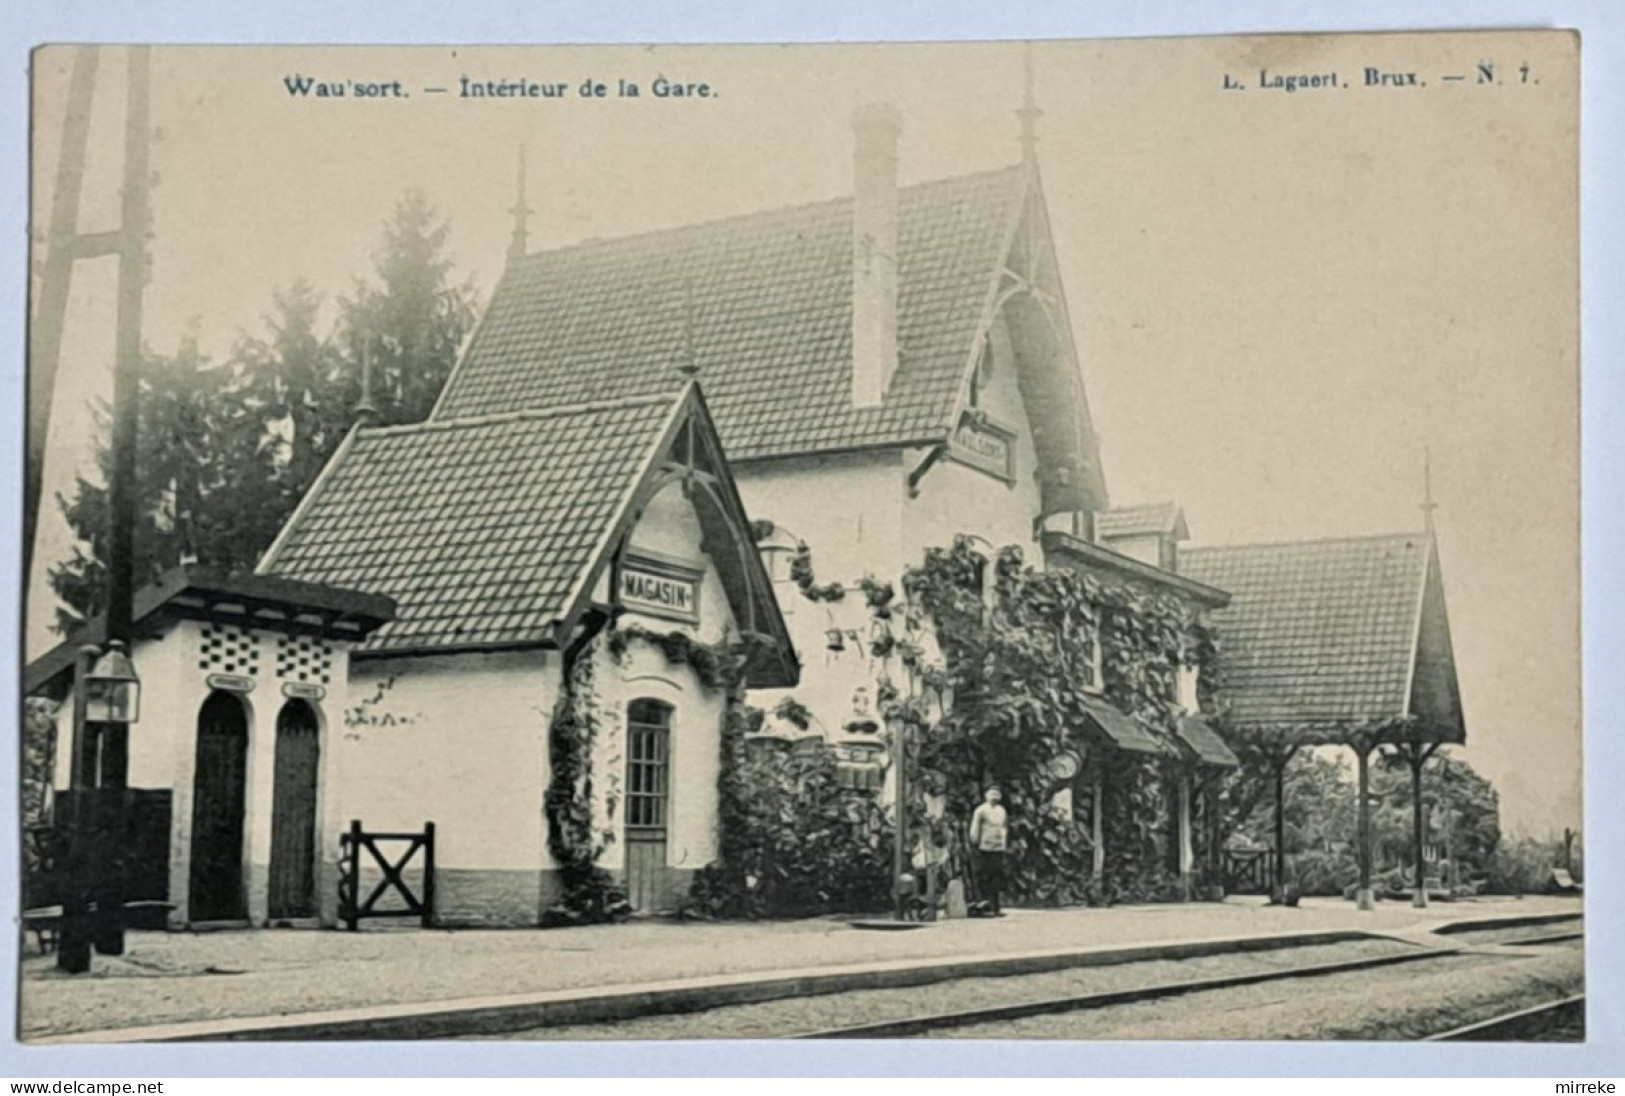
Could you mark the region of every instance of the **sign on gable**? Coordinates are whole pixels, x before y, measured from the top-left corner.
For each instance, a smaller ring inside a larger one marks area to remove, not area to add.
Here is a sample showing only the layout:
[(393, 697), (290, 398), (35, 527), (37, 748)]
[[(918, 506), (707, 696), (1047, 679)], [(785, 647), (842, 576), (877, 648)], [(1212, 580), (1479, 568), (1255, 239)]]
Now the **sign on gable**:
[(964, 412), (952, 436), (949, 454), (959, 462), (1009, 482), (1014, 482), (1015, 432), (993, 422), (983, 414), (972, 409)]
[(621, 565), (617, 595), (619, 604), (627, 609), (651, 615), (697, 624), (699, 620), (699, 587), (701, 575), (696, 570), (668, 562), (639, 557), (628, 557)]

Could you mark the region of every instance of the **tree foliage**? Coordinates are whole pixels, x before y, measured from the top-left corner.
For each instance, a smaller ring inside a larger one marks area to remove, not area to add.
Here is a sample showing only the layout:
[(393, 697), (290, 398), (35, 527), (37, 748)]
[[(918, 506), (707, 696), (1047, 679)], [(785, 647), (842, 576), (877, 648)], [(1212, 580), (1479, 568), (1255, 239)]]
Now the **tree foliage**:
[[(349, 298), (338, 301), (336, 330), (325, 319), (327, 298), (302, 279), (276, 292), (261, 333), (240, 338), (227, 361), (210, 362), (189, 339), (171, 356), (149, 356), (141, 363), (134, 575), (137, 588), (186, 558), (233, 573), (252, 569), (332, 456), (353, 421), (360, 392), (364, 339), (373, 343), (374, 400), (383, 423), (415, 422), (427, 417), (474, 322), (477, 297), (469, 282), (455, 283), (447, 246), (450, 228), (422, 195), (411, 191), (399, 201), (383, 232), (372, 279), (357, 281)], [(51, 585), (64, 606), (58, 613), (58, 630), (67, 631), (106, 606), (110, 411), (101, 406), (95, 475), (79, 477), (71, 494), (57, 500), (78, 541), (71, 555), (50, 570)]]
[[(1285, 839), (1291, 877), (1305, 894), (1339, 894), (1355, 880), (1358, 832), (1355, 772), (1332, 748), (1299, 751), (1288, 765), (1285, 774)], [(1423, 789), (1427, 842), (1449, 852), (1464, 875), (1488, 870), (1494, 864), (1500, 839), (1498, 795), (1492, 785), (1463, 760), (1438, 753), (1423, 766)], [(1381, 757), (1371, 768), (1373, 868), (1377, 874), (1410, 877), (1414, 857), (1413, 804), (1409, 764), (1397, 756)], [(1238, 830), (1256, 845), (1273, 844), (1273, 790), (1258, 802)]]

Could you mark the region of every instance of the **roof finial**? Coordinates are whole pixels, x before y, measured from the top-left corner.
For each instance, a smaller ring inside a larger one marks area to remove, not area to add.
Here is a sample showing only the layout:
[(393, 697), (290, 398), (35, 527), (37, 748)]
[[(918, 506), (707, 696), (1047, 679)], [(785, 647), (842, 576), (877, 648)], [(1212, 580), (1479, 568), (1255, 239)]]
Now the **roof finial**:
[(1431, 535), (1434, 531), (1434, 511), (1438, 508), (1433, 499), (1431, 480), (1431, 457), (1429, 447), (1424, 447), (1424, 492), (1421, 506), (1424, 516), (1424, 530)]
[(692, 282), (686, 277), (683, 282), (682, 305), (682, 339), (681, 356), (676, 367), (678, 372), (691, 381), (699, 376), (700, 368), (695, 348), (693, 322), (694, 304)]
[(1017, 113), (1020, 120), (1020, 140), (1023, 164), (1030, 165), (1036, 164), (1037, 122), (1043, 113), (1036, 105), (1032, 42), (1028, 41), (1024, 48), (1024, 92), (1023, 105)]
[(372, 398), (372, 339), (370, 333), (364, 327), (361, 332), (361, 393), (354, 410), (357, 423), (364, 427), (376, 426), (379, 416), (378, 409)]
[(513, 218), (513, 228), (507, 255), (509, 261), (523, 258), (528, 252), (528, 237), (527, 224), (529, 215), (534, 212), (526, 203), (526, 149), (522, 144), (519, 149), (516, 205), (509, 210)]

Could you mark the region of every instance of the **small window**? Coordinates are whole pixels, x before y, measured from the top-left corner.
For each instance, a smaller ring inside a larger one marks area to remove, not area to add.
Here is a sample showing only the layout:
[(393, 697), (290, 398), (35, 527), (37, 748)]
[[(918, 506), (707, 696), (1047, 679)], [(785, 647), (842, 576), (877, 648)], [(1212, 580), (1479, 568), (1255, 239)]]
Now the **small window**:
[(670, 705), (654, 700), (640, 699), (632, 702), (628, 709), (628, 752), (626, 802), (626, 824), (629, 829), (662, 830), (667, 826), (669, 786), (670, 732), (672, 709)]
[(1181, 664), (1175, 667), (1174, 680), (1175, 702), (1188, 714), (1197, 714), (1200, 710), (1198, 689), (1199, 669), (1195, 664)]
[(1102, 692), (1104, 687), (1103, 668), (1103, 648), (1098, 611), (1096, 617), (1088, 627), (1085, 634), (1089, 648), (1083, 661), (1083, 687), (1086, 691), (1096, 693)]

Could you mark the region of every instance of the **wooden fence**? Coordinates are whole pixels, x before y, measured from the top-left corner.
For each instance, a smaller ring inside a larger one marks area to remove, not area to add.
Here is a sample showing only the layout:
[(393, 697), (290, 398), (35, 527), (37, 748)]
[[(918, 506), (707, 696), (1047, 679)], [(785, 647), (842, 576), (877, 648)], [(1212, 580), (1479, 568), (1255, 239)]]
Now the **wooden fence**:
[[(382, 917), (417, 917), (424, 928), (434, 926), (435, 884), (435, 823), (426, 821), (422, 833), (365, 832), (359, 820), (353, 820), (348, 831), (342, 834), (339, 882), (339, 918), (351, 932), (357, 930), (362, 919)], [(372, 873), (380, 876), (361, 898), (362, 889)], [(408, 869), (420, 851), (419, 870), (411, 874)], [(415, 875), (420, 886), (414, 892), (410, 876)], [(386, 904), (391, 897), (399, 901), (399, 905)], [(382, 846), (391, 846), (389, 853)]]

